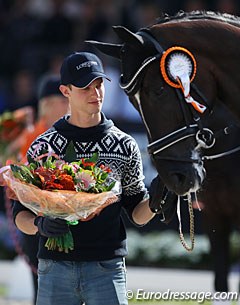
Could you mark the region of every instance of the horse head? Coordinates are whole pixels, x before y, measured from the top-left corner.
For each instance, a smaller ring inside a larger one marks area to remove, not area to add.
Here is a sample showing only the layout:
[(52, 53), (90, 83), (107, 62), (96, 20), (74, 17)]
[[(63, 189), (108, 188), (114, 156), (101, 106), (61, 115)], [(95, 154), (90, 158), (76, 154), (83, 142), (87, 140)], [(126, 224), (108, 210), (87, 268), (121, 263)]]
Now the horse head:
[[(226, 93), (220, 90), (222, 97), (220, 97), (219, 90), (221, 70), (216, 63), (217, 52), (209, 48), (209, 40), (214, 33), (215, 26), (207, 33), (205, 29), (207, 43), (203, 46), (200, 38), (204, 35), (200, 30), (197, 38), (196, 31), (196, 23), (191, 24), (190, 19), (183, 22), (162, 22), (134, 33), (121, 26), (114, 27), (114, 30), (123, 43), (113, 44), (90, 41), (94, 46), (104, 53), (119, 59), (121, 63), (121, 70), (120, 87), (124, 90), (135, 107), (140, 113), (148, 135), (149, 142), (148, 149), (153, 159), (156, 168), (161, 178), (169, 189), (180, 195), (196, 191), (200, 188), (205, 176), (205, 171), (202, 159), (202, 149), (210, 148), (214, 143), (214, 137), (212, 131), (204, 127), (204, 123), (211, 112), (214, 102), (225, 98)], [(200, 17), (200, 29), (203, 25)]]

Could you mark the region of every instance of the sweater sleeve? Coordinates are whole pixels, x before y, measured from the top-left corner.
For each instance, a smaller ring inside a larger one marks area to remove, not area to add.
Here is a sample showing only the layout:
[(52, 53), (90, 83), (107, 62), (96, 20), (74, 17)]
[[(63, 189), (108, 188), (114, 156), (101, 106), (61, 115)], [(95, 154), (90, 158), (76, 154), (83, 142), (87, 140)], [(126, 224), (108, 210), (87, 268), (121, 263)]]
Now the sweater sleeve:
[(13, 204), (12, 210), (14, 223), (15, 223), (15, 220), (18, 213), (22, 211), (28, 211), (32, 213), (34, 215), (35, 215), (34, 213), (29, 210), (29, 209), (24, 206), (18, 201), (14, 201)]
[(132, 137), (129, 147), (130, 151), (129, 158), (124, 174), (122, 184), (122, 194), (121, 198), (123, 206), (127, 214), (129, 219), (135, 224), (132, 217), (132, 213), (134, 209), (147, 195), (147, 190), (144, 183), (144, 178), (143, 171), (142, 160), (139, 148), (135, 140)]

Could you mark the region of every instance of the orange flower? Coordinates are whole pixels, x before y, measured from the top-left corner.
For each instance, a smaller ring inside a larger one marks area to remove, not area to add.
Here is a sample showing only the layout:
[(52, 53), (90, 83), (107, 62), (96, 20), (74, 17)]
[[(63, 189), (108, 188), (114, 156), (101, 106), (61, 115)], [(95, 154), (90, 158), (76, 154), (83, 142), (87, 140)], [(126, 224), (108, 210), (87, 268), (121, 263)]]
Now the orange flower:
[(62, 174), (61, 173), (59, 177), (58, 175), (59, 184), (62, 185), (64, 190), (75, 190), (74, 182), (72, 176), (69, 175), (65, 173)]
[(111, 169), (109, 167), (102, 164), (101, 163), (100, 167), (102, 170), (108, 173), (112, 172), (111, 171)]
[(95, 164), (94, 162), (87, 162), (83, 157), (81, 160), (82, 164), (84, 167), (85, 168), (91, 167), (90, 168), (96, 165)]
[(54, 169), (42, 167), (39, 167), (33, 171), (33, 174), (36, 174), (39, 178), (42, 184), (42, 189), (47, 190), (57, 189), (60, 190), (75, 190), (73, 178), (65, 172), (58, 169)]

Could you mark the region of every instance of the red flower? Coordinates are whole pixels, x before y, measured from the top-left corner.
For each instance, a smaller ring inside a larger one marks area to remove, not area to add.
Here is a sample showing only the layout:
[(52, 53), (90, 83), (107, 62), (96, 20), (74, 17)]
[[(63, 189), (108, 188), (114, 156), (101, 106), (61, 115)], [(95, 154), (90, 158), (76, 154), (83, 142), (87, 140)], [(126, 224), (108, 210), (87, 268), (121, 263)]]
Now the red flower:
[(73, 178), (65, 172), (58, 169), (54, 169), (42, 167), (39, 167), (33, 171), (33, 174), (37, 175), (40, 180), (42, 184), (41, 188), (44, 190), (51, 190), (55, 189), (62, 190), (75, 190)]
[(109, 167), (102, 164), (101, 163), (100, 167), (102, 170), (108, 173), (112, 172), (111, 171), (111, 169)]
[(83, 157), (81, 160), (83, 167), (84, 168), (89, 168), (90, 166), (90, 168), (96, 165), (95, 164), (94, 162), (87, 162)]

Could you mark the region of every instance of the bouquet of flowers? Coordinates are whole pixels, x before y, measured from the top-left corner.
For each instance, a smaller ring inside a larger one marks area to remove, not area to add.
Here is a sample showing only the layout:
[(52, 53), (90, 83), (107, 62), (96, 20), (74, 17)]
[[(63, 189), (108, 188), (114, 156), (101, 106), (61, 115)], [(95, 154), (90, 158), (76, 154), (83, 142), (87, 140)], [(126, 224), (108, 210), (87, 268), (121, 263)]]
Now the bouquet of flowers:
[[(94, 153), (92, 157), (90, 158), (72, 162), (56, 159), (51, 156), (44, 161), (41, 159), (36, 159), (26, 165), (24, 164), (11, 164), (1, 169), (2, 183), (9, 187), (13, 191), (20, 202), (36, 214), (41, 215), (64, 219), (70, 224), (75, 224), (79, 221), (87, 221), (98, 215), (103, 208), (117, 201), (120, 193), (119, 182), (112, 177), (110, 168), (103, 165), (97, 166), (98, 153)], [(73, 241), (70, 230), (66, 235), (56, 238), (48, 238), (45, 246), (49, 249), (63, 251), (67, 253), (69, 249), (73, 249)]]
[(11, 150), (11, 142), (16, 139), (25, 128), (33, 123), (33, 111), (32, 107), (28, 106), (16, 110), (12, 112), (6, 111), (0, 115), (0, 163), (3, 165), (9, 157), (16, 159), (17, 152)]

